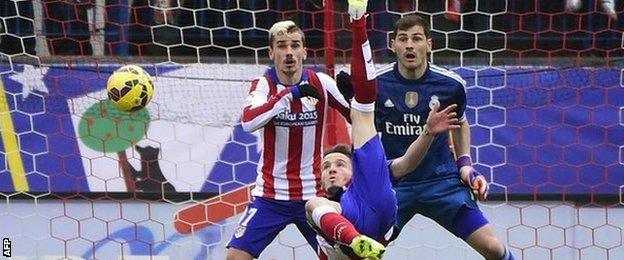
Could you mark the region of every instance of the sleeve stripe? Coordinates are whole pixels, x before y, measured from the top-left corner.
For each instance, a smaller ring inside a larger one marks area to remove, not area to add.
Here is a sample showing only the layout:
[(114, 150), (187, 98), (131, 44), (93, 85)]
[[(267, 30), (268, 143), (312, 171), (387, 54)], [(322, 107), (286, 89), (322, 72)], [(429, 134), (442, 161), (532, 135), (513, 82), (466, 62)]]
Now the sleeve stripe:
[(258, 117), (262, 117), (265, 113), (273, 109), (275, 104), (276, 103), (281, 100), (287, 95), (285, 94), (290, 94), (289, 89), (285, 89), (279, 93), (275, 96), (271, 98), (268, 102), (258, 107), (252, 108), (248, 106), (244, 108), (243, 117), (243, 122), (248, 122)]
[(316, 75), (321, 84), (323, 88), (327, 92), (328, 100), (327, 104), (331, 107), (337, 109), (339, 113), (340, 113), (350, 122), (350, 107), (348, 103), (341, 94), (333, 81), (333, 79), (327, 75), (323, 73), (317, 73)]
[(455, 80), (461, 84), (465, 89), (466, 87), (466, 81), (457, 74), (456, 73), (437, 66), (432, 64), (430, 64), (430, 69), (433, 71), (443, 75), (451, 78)]
[(394, 66), (396, 62), (392, 62), (392, 63), (385, 65), (378, 70), (377, 71), (377, 77), (378, 77), (392, 70), (393, 70)]
[(258, 78), (257, 78), (252, 81), (250, 89), (248, 93), (251, 93), (257, 89), (258, 82), (261, 80)]
[(268, 101), (260, 106), (254, 107), (250, 105), (246, 106), (243, 110), (241, 121), (242, 126), (244, 130), (250, 132), (255, 130), (261, 127), (272, 119), (276, 115), (285, 108), (285, 106), (290, 102), (281, 102), (287, 99), (290, 92), (290, 88), (285, 88), (276, 94), (270, 97)]

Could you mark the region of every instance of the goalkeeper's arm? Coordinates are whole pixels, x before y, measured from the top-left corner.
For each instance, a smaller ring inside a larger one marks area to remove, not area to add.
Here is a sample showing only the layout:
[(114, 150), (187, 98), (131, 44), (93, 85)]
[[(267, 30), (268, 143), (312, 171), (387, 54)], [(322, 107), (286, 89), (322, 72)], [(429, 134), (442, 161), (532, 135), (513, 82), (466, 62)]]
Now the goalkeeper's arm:
[(392, 174), (394, 179), (398, 179), (413, 171), (418, 167), (425, 156), (436, 135), (440, 133), (459, 128), (457, 115), (454, 111), (457, 105), (453, 104), (438, 112), (439, 107), (438, 103), (429, 113), (426, 125), (423, 128), (422, 132), (418, 138), (409, 146), (404, 155), (394, 160), (390, 166)]

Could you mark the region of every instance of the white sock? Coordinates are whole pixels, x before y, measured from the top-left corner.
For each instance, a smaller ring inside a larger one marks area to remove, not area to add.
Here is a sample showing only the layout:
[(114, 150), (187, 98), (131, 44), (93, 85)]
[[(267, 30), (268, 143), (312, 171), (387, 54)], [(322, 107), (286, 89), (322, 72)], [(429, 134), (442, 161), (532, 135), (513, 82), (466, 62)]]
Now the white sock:
[(354, 97), (351, 102), (351, 108), (357, 110), (361, 112), (374, 112), (375, 108), (375, 103), (369, 103), (365, 104), (357, 102)]
[(323, 215), (327, 213), (337, 213), (336, 209), (328, 205), (324, 205), (314, 209), (312, 213), (312, 217), (314, 224), (318, 227), (320, 227), (321, 226), (320, 221)]

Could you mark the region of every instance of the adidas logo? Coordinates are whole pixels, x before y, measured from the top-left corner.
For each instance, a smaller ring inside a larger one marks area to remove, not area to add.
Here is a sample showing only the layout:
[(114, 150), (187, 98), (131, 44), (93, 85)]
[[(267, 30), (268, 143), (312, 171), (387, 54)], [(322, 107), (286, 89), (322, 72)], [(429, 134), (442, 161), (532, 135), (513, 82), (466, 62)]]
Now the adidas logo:
[(394, 105), (390, 99), (387, 99), (384, 104), (385, 107), (394, 107)]

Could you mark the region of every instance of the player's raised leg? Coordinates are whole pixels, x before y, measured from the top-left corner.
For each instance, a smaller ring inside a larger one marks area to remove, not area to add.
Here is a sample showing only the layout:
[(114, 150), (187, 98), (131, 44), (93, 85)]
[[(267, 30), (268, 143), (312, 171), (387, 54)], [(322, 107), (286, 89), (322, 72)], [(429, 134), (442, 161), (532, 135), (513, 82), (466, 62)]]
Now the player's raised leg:
[[(381, 244), (373, 239), (359, 233), (351, 222), (341, 215), (342, 210), (340, 204), (326, 198), (319, 197), (309, 200), (306, 204), (306, 212), (311, 223), (315, 225), (325, 237), (350, 247), (357, 256), (368, 259), (381, 259), (385, 251), (385, 247)], [(343, 166), (338, 166), (339, 160), (349, 160), (348, 157), (342, 158), (338, 155), (344, 155), (336, 153), (326, 155), (324, 159), (324, 164), (329, 165), (325, 170), (330, 172), (333, 171), (350, 171), (350, 167), (338, 169)]]
[[(350, 15), (353, 39), (353, 45), (351, 63), (352, 84), (354, 89), (354, 98), (351, 103), (352, 134), (353, 148), (357, 150), (362, 147), (370, 140), (376, 137), (377, 133), (375, 129), (374, 120), (374, 103), (376, 99), (376, 83), (375, 78), (376, 74), (372, 58), (372, 55), (366, 29), (366, 18), (367, 0), (348, 0), (349, 5), (348, 10)], [(352, 242), (351, 247), (358, 255), (362, 256), (366, 254), (375, 256), (381, 258), (385, 251), (385, 247), (376, 241), (364, 236), (359, 236)]]
[(349, 12), (351, 19), (351, 23), (353, 39), (353, 45), (351, 61), (351, 79), (354, 90), (354, 98), (351, 103), (352, 131), (352, 138), (354, 149), (358, 149), (374, 136), (377, 134), (374, 124), (374, 104), (376, 97), (376, 82), (375, 78), (376, 74), (369, 42), (367, 36), (365, 15), (367, 6), (367, 0), (349, 0)]

